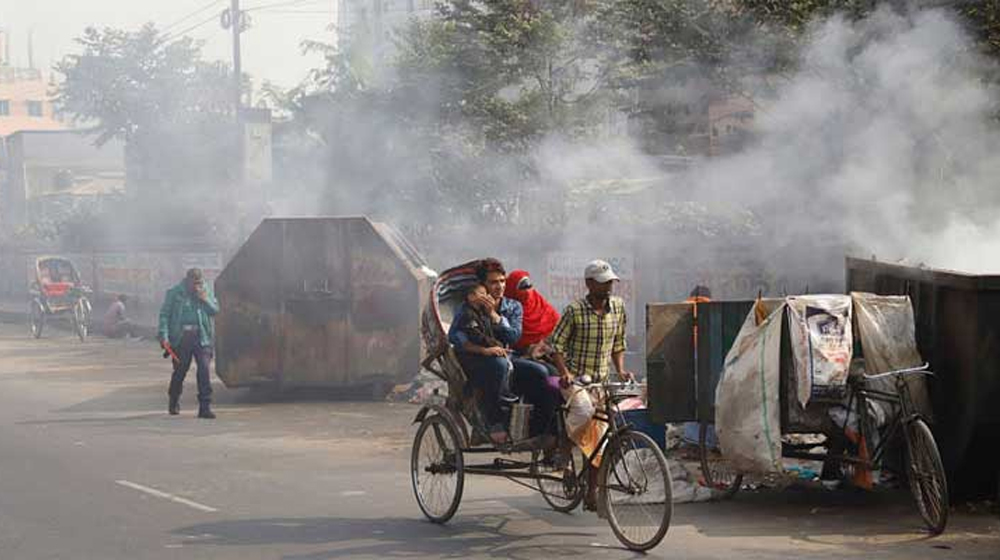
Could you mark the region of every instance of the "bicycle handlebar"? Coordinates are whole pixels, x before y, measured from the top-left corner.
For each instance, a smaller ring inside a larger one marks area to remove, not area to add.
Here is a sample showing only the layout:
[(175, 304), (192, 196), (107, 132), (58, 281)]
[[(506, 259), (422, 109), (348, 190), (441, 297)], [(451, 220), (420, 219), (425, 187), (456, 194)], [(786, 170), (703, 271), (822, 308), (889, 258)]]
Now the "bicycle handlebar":
[(896, 375), (918, 374), (930, 376), (936, 376), (933, 372), (929, 370), (929, 363), (924, 363), (922, 366), (900, 369), (873, 375), (863, 374), (863, 378), (866, 380), (874, 380)]

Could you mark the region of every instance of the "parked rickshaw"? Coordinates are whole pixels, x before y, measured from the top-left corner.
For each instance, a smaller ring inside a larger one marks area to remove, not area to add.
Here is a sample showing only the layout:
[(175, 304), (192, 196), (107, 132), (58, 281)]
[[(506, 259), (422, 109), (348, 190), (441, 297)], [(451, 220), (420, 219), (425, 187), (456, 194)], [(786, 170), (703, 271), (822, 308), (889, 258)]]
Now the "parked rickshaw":
[(70, 260), (62, 257), (40, 257), (35, 262), (35, 280), (30, 287), (31, 300), (29, 304), (28, 315), (31, 334), (36, 338), (40, 338), (47, 322), (56, 317), (68, 317), (72, 324), (74, 331), (81, 341), (85, 341), (89, 333), (92, 311), (92, 307), (88, 296), (92, 292), (82, 281), (77, 269)]
[(451, 319), (475, 279), (475, 261), (443, 272), (435, 282), (422, 316), (422, 334), (427, 352), (423, 365), (449, 384), (446, 400), (424, 406), (413, 421), (419, 425), (411, 452), (411, 479), (417, 503), (426, 517), (437, 524), (450, 521), (460, 505), (467, 474), (502, 477), (539, 492), (552, 509), (569, 514), (585, 499), (590, 472), (597, 468), (597, 506), (599, 514), (606, 517), (617, 538), (629, 549), (641, 551), (655, 547), (667, 533), (672, 513), (672, 493), (669, 467), (659, 445), (648, 435), (634, 428), (620, 412), (619, 402), (643, 394), (644, 387), (635, 383), (583, 383), (576, 388), (589, 391), (600, 400), (594, 417), (609, 427), (595, 450), (587, 457), (568, 440), (562, 414), (554, 414), (556, 437), (527, 434), (527, 420), (512, 409), (508, 441), (503, 444), (493, 444), (479, 410), (477, 392), (472, 390), (447, 338)]
[[(863, 472), (888, 472), (907, 482), (921, 517), (931, 534), (943, 533), (948, 519), (948, 484), (939, 451), (930, 427), (929, 409), (923, 380), (934, 376), (927, 364), (920, 361), (913, 338), (913, 319), (910, 301), (898, 298), (872, 317), (886, 333), (899, 328), (908, 333), (907, 351), (892, 349), (893, 356), (915, 364), (911, 367), (883, 368), (870, 373), (852, 368), (841, 395), (824, 398), (815, 397), (804, 407), (797, 399), (787, 320), (781, 316), (775, 318), (780, 339), (779, 382), (775, 404), (780, 414), (779, 457), (823, 462), (848, 476)], [(745, 475), (721, 449), (715, 433), (719, 384), (734, 359), (731, 350), (755, 305), (754, 301), (697, 302), (697, 311), (692, 313), (693, 304), (650, 304), (647, 308), (647, 359), (651, 415), (654, 421), (699, 423), (698, 447), (704, 481), (722, 497), (731, 497), (741, 489)], [(863, 357), (877, 345), (859, 333), (855, 341), (855, 352)], [(759, 303), (769, 314), (782, 305), (782, 300), (765, 300)], [(758, 384), (745, 391), (765, 392), (763, 374)], [(853, 441), (845, 441), (849, 420), (855, 432)], [(836, 406), (845, 411), (839, 421), (829, 411)], [(697, 323), (697, 348), (692, 343), (691, 331)], [(881, 298), (867, 294), (855, 294), (871, 302)], [(878, 344), (897, 344), (888, 334)], [(764, 357), (761, 350), (759, 358), (762, 369)]]

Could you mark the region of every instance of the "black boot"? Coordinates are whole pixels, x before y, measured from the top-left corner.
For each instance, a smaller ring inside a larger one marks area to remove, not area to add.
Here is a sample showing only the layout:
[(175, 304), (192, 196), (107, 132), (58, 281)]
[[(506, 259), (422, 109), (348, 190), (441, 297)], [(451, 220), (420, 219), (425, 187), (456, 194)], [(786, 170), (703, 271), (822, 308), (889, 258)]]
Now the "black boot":
[(179, 414), (180, 410), (179, 401), (179, 395), (170, 395), (169, 400), (168, 411), (170, 415), (175, 415)]
[(200, 404), (199, 409), (198, 418), (207, 419), (215, 419), (216, 415), (211, 411), (210, 407), (210, 403), (205, 402)]

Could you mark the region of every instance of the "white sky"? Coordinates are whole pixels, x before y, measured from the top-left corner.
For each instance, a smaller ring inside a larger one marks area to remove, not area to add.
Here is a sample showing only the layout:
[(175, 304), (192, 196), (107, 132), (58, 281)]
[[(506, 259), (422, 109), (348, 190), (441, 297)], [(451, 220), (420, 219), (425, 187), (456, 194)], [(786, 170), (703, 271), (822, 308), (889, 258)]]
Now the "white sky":
[[(11, 34), (11, 58), (15, 65), (27, 66), (27, 49), (29, 29), (33, 35), (35, 66), (46, 70), (61, 57), (77, 48), (73, 40), (88, 26), (105, 26), (135, 29), (150, 20), (161, 29), (202, 8), (206, 9), (171, 28), (171, 32), (177, 33), (206, 20), (211, 20), (186, 34), (205, 41), (203, 52), (206, 58), (231, 61), (231, 33), (219, 27), (219, 14), (231, 4), (228, 0), (0, 0), (0, 28)], [(243, 70), (251, 75), (256, 86), (266, 80), (285, 86), (296, 85), (310, 69), (323, 63), (318, 55), (303, 56), (299, 45), (305, 38), (331, 42), (334, 36), (330, 26), (336, 16), (336, 0), (241, 0), (241, 8), (249, 11), (252, 25), (242, 36)]]

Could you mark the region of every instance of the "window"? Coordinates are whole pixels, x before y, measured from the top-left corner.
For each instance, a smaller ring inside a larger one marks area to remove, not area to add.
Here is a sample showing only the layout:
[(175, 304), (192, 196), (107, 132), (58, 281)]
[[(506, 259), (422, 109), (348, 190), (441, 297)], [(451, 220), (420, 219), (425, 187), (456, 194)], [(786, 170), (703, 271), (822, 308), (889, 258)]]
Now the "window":
[(6, 116), (10, 115), (10, 105), (9, 100), (0, 100), (0, 116)]
[(36, 101), (30, 100), (26, 102), (28, 115), (32, 117), (39, 117), (43, 116), (42, 101)]

